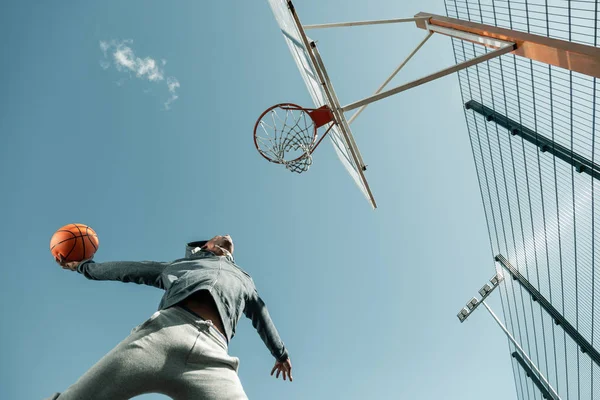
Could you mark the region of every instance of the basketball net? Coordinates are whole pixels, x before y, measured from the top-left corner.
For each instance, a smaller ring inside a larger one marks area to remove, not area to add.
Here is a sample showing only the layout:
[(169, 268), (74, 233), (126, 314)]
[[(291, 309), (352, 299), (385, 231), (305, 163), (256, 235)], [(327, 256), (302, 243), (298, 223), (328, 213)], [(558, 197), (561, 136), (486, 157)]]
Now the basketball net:
[(307, 171), (312, 164), (312, 153), (333, 125), (333, 123), (317, 143), (317, 128), (332, 122), (334, 117), (328, 107), (323, 107), (316, 109), (306, 109), (291, 103), (283, 103), (269, 108), (260, 116), (255, 126), (254, 139), (257, 149), (261, 155), (271, 162), (284, 165), (290, 171), (300, 173)]

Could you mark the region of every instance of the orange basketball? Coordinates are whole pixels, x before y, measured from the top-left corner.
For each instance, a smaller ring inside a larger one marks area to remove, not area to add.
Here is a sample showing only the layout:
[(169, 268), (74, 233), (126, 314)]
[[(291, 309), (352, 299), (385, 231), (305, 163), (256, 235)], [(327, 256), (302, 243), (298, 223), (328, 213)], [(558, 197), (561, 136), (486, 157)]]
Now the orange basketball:
[(50, 250), (55, 259), (59, 260), (59, 253), (66, 262), (85, 260), (91, 258), (97, 250), (99, 245), (99, 241), (96, 232), (91, 228), (82, 224), (68, 224), (57, 230), (52, 237), (50, 243)]

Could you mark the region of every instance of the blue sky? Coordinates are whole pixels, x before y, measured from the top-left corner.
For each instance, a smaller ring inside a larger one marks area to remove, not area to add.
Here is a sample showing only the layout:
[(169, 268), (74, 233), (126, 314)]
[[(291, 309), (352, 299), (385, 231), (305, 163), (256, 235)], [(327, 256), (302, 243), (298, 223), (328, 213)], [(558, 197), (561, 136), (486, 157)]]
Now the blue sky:
[[(461, 325), (455, 314), (495, 272), (456, 76), (451, 76), (372, 105), (353, 123), (353, 132), (369, 169), (367, 175), (380, 209), (373, 211), (350, 179), (327, 141), (317, 150), (311, 171), (298, 176), (261, 158), (252, 144), (252, 129), (259, 114), (270, 105), (288, 101), (310, 106), (310, 99), (266, 1), (242, 2), (153, 1), (55, 2), (8, 1), (0, 14), (0, 32), (5, 39), (0, 63), (1, 203), (0, 241), (4, 258), (4, 288), (0, 293), (3, 321), (0, 333), (0, 399), (36, 399), (66, 388), (156, 309), (163, 291), (133, 284), (90, 281), (56, 266), (49, 251), (50, 236), (58, 227), (73, 222), (85, 223), (97, 230), (101, 244), (95, 260), (169, 260), (182, 256), (186, 241), (230, 233), (236, 242), (236, 262), (252, 275), (292, 356), (295, 381), (290, 384), (268, 376), (274, 361), (247, 320), (242, 318), (229, 352), (241, 359), (240, 376), (249, 398), (272, 399), (399, 399), (507, 399), (516, 397), (506, 338), (483, 308)], [(346, 104), (372, 93), (426, 34), (411, 24), (319, 31), (314, 34), (341, 102)], [(444, 14), (443, 0), (422, 0), (418, 6), (396, 1), (304, 1), (296, 7), (304, 24), (410, 16), (422, 11)], [(454, 63), (449, 38), (433, 38), (393, 82), (400, 83)], [(127, 46), (120, 70), (103, 52), (102, 43)], [(489, 302), (499, 314), (503, 313), (496, 293)], [(164, 396), (148, 395), (139, 398), (160, 399)]]

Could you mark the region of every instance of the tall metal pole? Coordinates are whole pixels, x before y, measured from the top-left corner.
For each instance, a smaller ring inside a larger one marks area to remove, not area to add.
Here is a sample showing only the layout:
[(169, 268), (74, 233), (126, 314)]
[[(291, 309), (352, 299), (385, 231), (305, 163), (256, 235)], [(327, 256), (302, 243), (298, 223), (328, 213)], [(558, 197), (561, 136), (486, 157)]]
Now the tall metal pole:
[(517, 348), (547, 386), (557, 400), (561, 399), (557, 392), (554, 389), (542, 373), (533, 362), (527, 354), (517, 342), (512, 335), (506, 328), (495, 314), (487, 304), (485, 301), (482, 301), (483, 304), (488, 311), (510, 340)]

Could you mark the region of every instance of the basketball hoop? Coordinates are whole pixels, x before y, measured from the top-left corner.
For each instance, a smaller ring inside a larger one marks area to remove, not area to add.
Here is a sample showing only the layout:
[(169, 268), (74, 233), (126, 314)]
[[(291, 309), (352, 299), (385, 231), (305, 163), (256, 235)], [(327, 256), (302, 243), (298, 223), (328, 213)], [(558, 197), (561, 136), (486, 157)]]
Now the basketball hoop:
[[(256, 123), (254, 130), (254, 142), (257, 149), (262, 156), (271, 162), (284, 165), (290, 171), (300, 173), (307, 171), (312, 164), (312, 153), (335, 124), (333, 115), (330, 109), (326, 106), (315, 109), (307, 109), (291, 103), (282, 103), (269, 108), (261, 114)], [(317, 142), (318, 128), (330, 124), (327, 130)]]

